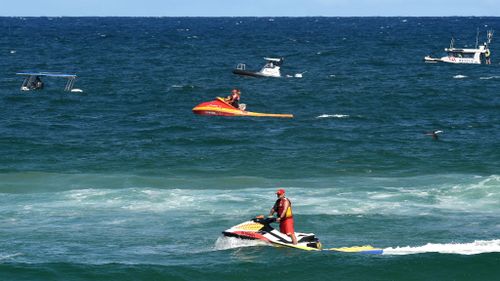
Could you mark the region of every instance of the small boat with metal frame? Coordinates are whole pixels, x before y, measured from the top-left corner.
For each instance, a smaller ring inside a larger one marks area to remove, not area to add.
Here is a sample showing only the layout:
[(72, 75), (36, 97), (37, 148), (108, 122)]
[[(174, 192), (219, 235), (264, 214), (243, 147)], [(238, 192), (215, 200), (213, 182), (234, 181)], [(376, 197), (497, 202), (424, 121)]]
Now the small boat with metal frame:
[(68, 92), (75, 92), (79, 93), (83, 92), (82, 90), (77, 88), (73, 88), (76, 78), (77, 80), (77, 75), (73, 74), (56, 73), (44, 72), (20, 72), (15, 75), (26, 76), (21, 86), (21, 91), (43, 90), (44, 84), (41, 79), (41, 77), (50, 77), (65, 78), (68, 80), (64, 90)]

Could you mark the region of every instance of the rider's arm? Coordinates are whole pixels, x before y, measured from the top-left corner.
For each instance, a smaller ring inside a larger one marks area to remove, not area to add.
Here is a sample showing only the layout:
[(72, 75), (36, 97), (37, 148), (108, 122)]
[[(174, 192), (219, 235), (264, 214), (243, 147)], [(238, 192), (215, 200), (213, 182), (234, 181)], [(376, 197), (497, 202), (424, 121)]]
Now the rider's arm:
[[(276, 201), (274, 205), (270, 211), (269, 217), (270, 215), (271, 217), (274, 213), (278, 213), (279, 205), (279, 199), (277, 200)], [(277, 214), (278, 216), (280, 215), (278, 214)]]

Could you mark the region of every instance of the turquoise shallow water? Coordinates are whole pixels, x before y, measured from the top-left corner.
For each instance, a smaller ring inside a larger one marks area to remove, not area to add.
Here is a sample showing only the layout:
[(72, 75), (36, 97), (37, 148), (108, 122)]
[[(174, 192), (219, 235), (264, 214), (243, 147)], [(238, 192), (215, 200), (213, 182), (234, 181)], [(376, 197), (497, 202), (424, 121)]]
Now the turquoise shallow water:
[[(499, 206), (500, 198), (500, 99), (498, 93), (500, 73), (496, 41), (492, 45), (493, 64), (489, 66), (423, 64), (422, 59), (427, 54), (439, 55), (453, 35), (458, 46), (474, 46), (476, 30), (499, 29), (499, 18), (277, 18), (270, 22), (268, 18), (0, 18), (0, 230), (0, 280), (271, 280), (284, 276), (292, 280), (496, 280), (500, 248)], [(297, 230), (316, 233), (326, 247), (372, 244), (385, 249), (385, 256), (369, 256), (303, 252), (269, 247), (220, 237), (221, 231), (266, 211), (273, 205), (276, 187), (284, 187), (293, 202)], [(244, 102), (252, 112), (294, 113), (295, 119), (220, 118), (197, 116), (190, 111), (197, 104), (228, 93), (233, 86), (242, 89)], [(24, 93), (18, 90), (22, 80), (15, 72), (33, 70), (78, 73), (76, 87), (84, 90), (83, 94), (63, 93), (64, 81), (47, 78), (45, 91)], [(259, 69), (265, 56), (284, 56), (283, 75), (305, 72), (303, 78), (259, 79), (236, 77), (230, 70), (243, 61), (250, 68)], [(436, 128), (444, 131), (436, 142), (424, 133)]]

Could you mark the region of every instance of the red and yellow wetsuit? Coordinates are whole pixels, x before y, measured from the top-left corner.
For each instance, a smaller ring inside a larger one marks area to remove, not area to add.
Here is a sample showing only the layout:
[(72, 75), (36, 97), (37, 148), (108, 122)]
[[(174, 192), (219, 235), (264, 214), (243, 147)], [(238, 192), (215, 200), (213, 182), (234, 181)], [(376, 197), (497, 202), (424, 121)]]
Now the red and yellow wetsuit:
[[(278, 217), (282, 217), (283, 212), (286, 212), (285, 213), (284, 217), (280, 220), (280, 232), (284, 233), (285, 234), (290, 235), (294, 233), (294, 224), (293, 215), (291, 207), (291, 201), (287, 198), (281, 198), (283, 199), (278, 199), (275, 204), (275, 208), (273, 209), (277, 210)], [(285, 203), (288, 199), (289, 204), (287, 210), (284, 210), (285, 204)]]

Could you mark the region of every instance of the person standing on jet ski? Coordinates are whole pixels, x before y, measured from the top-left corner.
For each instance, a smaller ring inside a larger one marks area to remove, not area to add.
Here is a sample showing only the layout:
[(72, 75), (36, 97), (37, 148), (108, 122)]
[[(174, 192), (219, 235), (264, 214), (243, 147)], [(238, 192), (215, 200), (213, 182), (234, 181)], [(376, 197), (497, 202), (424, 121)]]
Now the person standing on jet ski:
[(276, 221), (280, 223), (280, 232), (281, 232), (291, 237), (293, 244), (297, 244), (297, 239), (295, 235), (294, 228), (294, 223), (291, 205), (291, 201), (285, 197), (285, 189), (279, 189), (276, 193), (278, 198), (275, 204), (271, 210), (269, 215), (271, 216), (275, 213), (277, 213), (277, 219)]
[(240, 90), (237, 89), (233, 89), (230, 95), (225, 99), (229, 104), (238, 109), (239, 107), (240, 96), (241, 94)]

